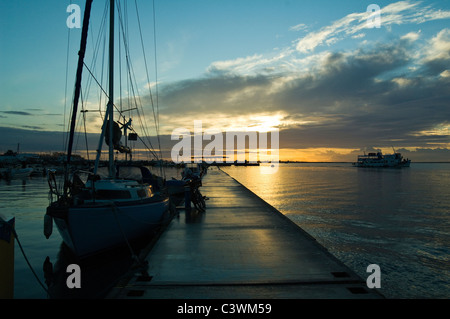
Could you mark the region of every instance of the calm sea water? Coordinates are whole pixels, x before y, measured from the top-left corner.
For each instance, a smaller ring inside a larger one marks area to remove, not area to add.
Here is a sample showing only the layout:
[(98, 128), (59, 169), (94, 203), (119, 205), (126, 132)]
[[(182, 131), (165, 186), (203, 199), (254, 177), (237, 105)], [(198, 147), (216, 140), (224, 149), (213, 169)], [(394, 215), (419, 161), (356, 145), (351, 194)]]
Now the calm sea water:
[(381, 287), (380, 292), (389, 298), (450, 298), (450, 163), (413, 163), (410, 168), (400, 169), (382, 169), (356, 168), (348, 164), (315, 164), (281, 164), (276, 174), (261, 175), (258, 167), (226, 167), (225, 171), (284, 214), (314, 237), (333, 254), (362, 277), (367, 278), (370, 274), (366, 272), (368, 264), (379, 264), (381, 271)]
[[(0, 214), (5, 220), (15, 217), (15, 227), (18, 238), (15, 243), (14, 298), (19, 299), (75, 298), (102, 298), (121, 276), (125, 275), (133, 261), (131, 253), (128, 247), (116, 249), (98, 256), (79, 261), (62, 242), (62, 239), (55, 225), (49, 240), (44, 237), (44, 217), (46, 209), (50, 202), (48, 197), (49, 189), (46, 177), (32, 177), (25, 180), (14, 180), (8, 181), (0, 179)], [(67, 289), (66, 282), (69, 274), (66, 267), (71, 264), (78, 264), (82, 270), (82, 289)], [(166, 169), (166, 178), (175, 177), (179, 178), (181, 171), (176, 169)], [(139, 252), (139, 247), (144, 247), (147, 242), (135, 243), (135, 253)], [(47, 256), (51, 265), (51, 272), (45, 272), (44, 268), (49, 269), (49, 263), (45, 263)], [(47, 282), (51, 282), (52, 289), (48, 289)], [(24, 251), (20, 250), (19, 241)], [(159, 168), (154, 172), (159, 174)], [(54, 274), (49, 278), (48, 273)]]
[[(409, 169), (359, 169), (347, 164), (281, 164), (276, 174), (260, 175), (260, 167), (225, 167), (225, 171), (279, 210), (313, 236), (332, 253), (362, 277), (367, 278), (366, 268), (370, 264), (378, 264), (381, 269), (381, 291), (387, 298), (450, 298), (450, 195), (450, 164), (430, 164), (414, 163)], [(47, 256), (52, 264), (55, 276), (65, 288), (66, 266), (75, 261), (62, 243), (56, 228), (48, 241), (43, 234), (43, 218), (48, 202), (48, 186), (45, 178), (34, 177), (25, 181), (15, 180), (8, 182), (0, 179), (0, 213), (8, 218), (16, 217), (16, 230), (25, 253), (39, 280), (45, 285), (44, 262)], [(89, 260), (82, 266), (84, 283), (97, 282), (97, 287), (82, 287), (83, 293), (90, 292), (82, 297), (100, 297), (110, 286), (109, 278), (115, 278), (124, 273), (130, 264), (129, 251), (123, 250), (96, 260)], [(27, 264), (17, 244), (15, 254), (15, 298), (48, 298), (47, 293), (40, 285)], [(58, 297), (79, 297), (72, 291), (59, 291)], [(167, 176), (178, 176), (180, 172), (169, 172)]]

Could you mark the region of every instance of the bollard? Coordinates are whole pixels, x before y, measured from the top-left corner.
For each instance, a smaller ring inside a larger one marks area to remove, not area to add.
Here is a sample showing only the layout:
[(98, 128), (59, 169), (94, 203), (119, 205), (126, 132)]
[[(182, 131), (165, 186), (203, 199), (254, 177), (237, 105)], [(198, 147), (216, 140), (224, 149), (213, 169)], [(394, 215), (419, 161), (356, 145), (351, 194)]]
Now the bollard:
[(0, 217), (0, 299), (12, 299), (14, 294), (14, 227), (15, 219), (13, 218), (7, 221)]

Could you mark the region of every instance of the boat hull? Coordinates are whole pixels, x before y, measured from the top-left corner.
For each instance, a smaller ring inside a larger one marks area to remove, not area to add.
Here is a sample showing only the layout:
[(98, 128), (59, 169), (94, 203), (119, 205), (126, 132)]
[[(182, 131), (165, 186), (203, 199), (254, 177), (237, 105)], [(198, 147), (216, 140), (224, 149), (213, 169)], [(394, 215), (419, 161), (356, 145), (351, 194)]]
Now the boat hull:
[(73, 251), (75, 255), (81, 258), (87, 257), (116, 247), (125, 245), (129, 242), (142, 237), (149, 235), (161, 225), (169, 219), (169, 199), (165, 199), (160, 201), (130, 205), (117, 205), (113, 204), (107, 205), (70, 207), (66, 208), (54, 207), (48, 207), (47, 214), (52, 216), (60, 234), (67, 246)]
[(411, 160), (407, 159), (404, 159), (401, 153), (397, 153), (384, 155), (381, 151), (377, 153), (369, 153), (368, 155), (364, 154), (365, 155), (359, 155), (356, 163), (352, 164), (357, 167), (376, 168), (401, 168), (410, 166)]
[(353, 164), (358, 167), (373, 168), (397, 168), (410, 167), (410, 161), (406, 161), (408, 162), (396, 163), (388, 163), (388, 164), (381, 162), (366, 162), (360, 163), (360, 162)]

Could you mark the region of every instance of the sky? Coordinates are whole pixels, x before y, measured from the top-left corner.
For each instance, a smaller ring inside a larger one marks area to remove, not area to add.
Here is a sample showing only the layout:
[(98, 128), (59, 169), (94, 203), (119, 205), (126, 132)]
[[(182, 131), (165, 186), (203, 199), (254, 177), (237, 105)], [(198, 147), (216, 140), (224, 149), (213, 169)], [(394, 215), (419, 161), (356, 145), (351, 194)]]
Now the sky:
[[(217, 1), (135, 0), (121, 5), (122, 12), (127, 11), (130, 30), (136, 26), (135, 2), (138, 6), (146, 58), (139, 49), (128, 52), (136, 81), (136, 91), (146, 113), (152, 115), (151, 100), (158, 103), (161, 141), (167, 151), (173, 144), (169, 136), (174, 129), (183, 127), (192, 132), (195, 120), (202, 120), (203, 129), (269, 131), (275, 128), (279, 130), (280, 159), (306, 161), (355, 161), (358, 154), (374, 150), (389, 152), (394, 148), (413, 161), (450, 161), (450, 1), (324, 1), (275, 0)], [(19, 142), (21, 152), (59, 151), (64, 149), (63, 137), (69, 116), (81, 30), (67, 27), (68, 4), (78, 4), (84, 13), (84, 1), (61, 1), (0, 0), (0, 153), (16, 149)], [(105, 6), (105, 1), (94, 0), (88, 44), (90, 48), (104, 41), (97, 35)], [(95, 149), (95, 135), (101, 122), (93, 113), (87, 113), (86, 124), (91, 149)], [(84, 107), (98, 109), (99, 88), (94, 84), (90, 90), (86, 89)], [(95, 54), (89, 48), (86, 60), (97, 80), (105, 86), (106, 71), (90, 62)], [(116, 94), (116, 103), (128, 100), (124, 97), (130, 90), (124, 81)], [(140, 45), (139, 30), (127, 31), (130, 45)], [(367, 10), (370, 4), (380, 8), (379, 15), (373, 15)]]

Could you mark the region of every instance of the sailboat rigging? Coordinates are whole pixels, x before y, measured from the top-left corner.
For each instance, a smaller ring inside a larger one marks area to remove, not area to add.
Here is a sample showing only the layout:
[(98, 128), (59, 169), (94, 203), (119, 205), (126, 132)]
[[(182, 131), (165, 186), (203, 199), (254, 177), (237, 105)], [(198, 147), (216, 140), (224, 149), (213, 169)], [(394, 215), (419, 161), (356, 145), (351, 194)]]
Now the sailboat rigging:
[[(169, 198), (164, 179), (150, 173), (146, 167), (135, 167), (141, 174), (136, 178), (125, 177), (124, 168), (117, 166), (114, 159), (114, 150), (129, 154), (132, 150), (126, 145), (121, 145), (120, 140), (122, 127), (126, 133), (131, 127), (131, 119), (126, 122), (125, 117), (121, 128), (118, 122), (114, 121), (114, 50), (115, 0), (109, 0), (109, 74), (108, 100), (99, 139), (94, 167), (85, 182), (81, 180), (79, 171), (72, 172), (70, 163), (72, 156), (77, 113), (81, 90), (82, 71), (85, 66), (84, 60), (92, 5), (93, 0), (87, 0), (85, 8), (76, 75), (74, 96), (68, 144), (63, 192), (57, 189), (54, 175), (49, 175), (50, 194), (57, 196), (47, 208), (45, 218), (47, 230), (50, 223), (55, 223), (65, 243), (78, 257), (82, 258), (120, 245), (127, 244), (131, 240), (149, 234), (167, 220), (170, 214)], [(99, 166), (102, 146), (104, 142), (108, 145), (108, 173), (106, 177), (101, 177)], [(47, 231), (46, 234), (47, 238), (51, 233)]]

